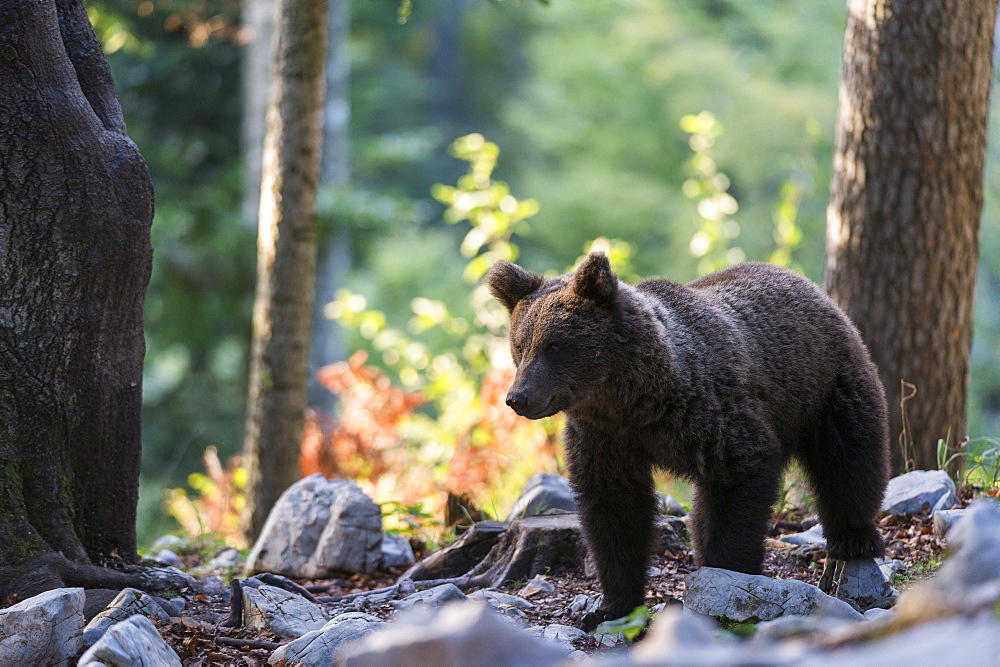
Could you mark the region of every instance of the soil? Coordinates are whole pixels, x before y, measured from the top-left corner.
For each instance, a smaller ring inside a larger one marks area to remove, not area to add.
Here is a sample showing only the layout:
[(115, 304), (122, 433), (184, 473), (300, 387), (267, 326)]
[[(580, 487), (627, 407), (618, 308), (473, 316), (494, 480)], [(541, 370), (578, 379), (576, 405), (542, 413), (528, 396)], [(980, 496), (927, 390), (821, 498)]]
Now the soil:
[[(273, 649), (289, 639), (239, 629), (219, 627), (231, 610), (221, 597), (185, 594), (185, 617), (157, 625), (161, 634), (178, 654), (185, 665), (264, 665)], [(887, 556), (902, 561), (906, 568), (895, 582), (897, 589), (903, 589), (935, 569), (945, 544), (933, 534), (931, 517), (920, 515), (886, 516), (881, 523)], [(525, 612), (529, 624), (542, 626), (556, 623), (576, 626), (584, 613), (570, 611), (571, 602), (578, 595), (592, 596), (601, 592), (597, 580), (576, 572), (552, 572), (545, 577), (554, 587), (554, 591), (523, 590), (524, 582), (503, 588), (504, 592), (522, 595), (537, 606)], [(775, 522), (767, 542), (764, 575), (779, 579), (794, 579), (816, 584), (822, 572), (825, 555), (823, 551), (801, 551), (775, 539), (780, 535), (805, 530), (815, 523), (815, 519), (786, 516)], [(331, 601), (339, 597), (393, 585), (403, 568), (367, 575), (345, 575), (341, 578), (316, 581), (297, 581), (321, 598), (323, 608), (329, 617), (348, 611), (363, 611), (386, 619), (395, 611), (389, 603), (361, 606), (356, 599)], [(685, 589), (684, 576), (695, 569), (691, 553), (686, 550), (678, 553), (666, 552), (654, 555), (649, 566), (659, 574), (649, 576), (646, 603), (649, 607), (662, 603), (676, 603), (682, 600)], [(576, 647), (589, 653), (604, 650), (595, 639), (588, 637), (576, 642)], [(224, 645), (245, 640), (245, 645)]]

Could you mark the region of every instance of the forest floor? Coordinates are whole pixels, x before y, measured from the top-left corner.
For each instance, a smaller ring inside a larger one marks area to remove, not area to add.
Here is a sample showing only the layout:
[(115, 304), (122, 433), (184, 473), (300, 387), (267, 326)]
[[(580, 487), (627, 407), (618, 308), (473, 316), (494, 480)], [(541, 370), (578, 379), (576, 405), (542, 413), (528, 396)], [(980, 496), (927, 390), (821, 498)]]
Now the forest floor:
[[(273, 649), (285, 639), (264, 635), (249, 630), (218, 627), (231, 611), (219, 596), (186, 595), (185, 618), (158, 625), (161, 634), (178, 654), (184, 665), (264, 665)], [(880, 523), (888, 557), (902, 561), (906, 567), (893, 581), (897, 589), (902, 590), (933, 573), (940, 564), (944, 542), (933, 534), (931, 518), (923, 515), (898, 515), (884, 517)], [(525, 610), (529, 625), (544, 626), (555, 623), (576, 626), (583, 613), (570, 611), (571, 602), (579, 594), (590, 596), (601, 592), (597, 579), (584, 577), (580, 572), (552, 572), (545, 577), (555, 588), (550, 592), (523, 590), (524, 581), (505, 587), (504, 592), (522, 596), (534, 603), (536, 608)], [(766, 543), (766, 554), (763, 574), (776, 579), (794, 579), (816, 584), (823, 570), (823, 552), (802, 556), (792, 550), (791, 546), (775, 539), (781, 535), (807, 529), (815, 522), (790, 516), (775, 522)], [(681, 601), (685, 591), (685, 575), (695, 569), (691, 552), (686, 550), (680, 553), (665, 552), (654, 556), (649, 565), (660, 573), (649, 577), (646, 602), (648, 606)], [(337, 579), (298, 582), (319, 596), (342, 596), (392, 585), (401, 573), (401, 569), (366, 575), (346, 575)], [(365, 607), (367, 613), (388, 619), (395, 610), (387, 603)], [(575, 647), (590, 653), (604, 649), (595, 639), (588, 637), (575, 642)], [(329, 616), (356, 609), (335, 602), (323, 604)], [(230, 646), (233, 640), (247, 644)]]

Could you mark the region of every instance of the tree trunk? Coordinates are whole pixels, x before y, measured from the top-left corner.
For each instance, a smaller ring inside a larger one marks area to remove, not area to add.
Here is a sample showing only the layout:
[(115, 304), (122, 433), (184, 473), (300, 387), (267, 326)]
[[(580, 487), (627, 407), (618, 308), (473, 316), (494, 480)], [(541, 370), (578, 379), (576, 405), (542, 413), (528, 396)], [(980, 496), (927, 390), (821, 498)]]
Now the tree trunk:
[[(107, 64), (80, 0), (0, 0), (0, 291), (0, 570), (19, 567), (50, 550), (79, 561), (135, 560), (135, 523), (139, 473), (141, 388), (144, 348), (142, 308), (151, 265), (150, 228), (153, 212), (153, 192), (146, 165), (128, 136)], [(13, 585), (4, 575), (0, 592)]]
[[(912, 454), (904, 455), (901, 447), (893, 447), (893, 472), (902, 473), (909, 457), (916, 469), (936, 469), (936, 441), (947, 438), (952, 452), (966, 435), (966, 404), (972, 324), (973, 290), (976, 270), (996, 0), (850, 0), (828, 224), (826, 283), (830, 292), (857, 324), (880, 371), (890, 405), (890, 434), (912, 443)], [(899, 406), (905, 395), (903, 382), (916, 387), (916, 393), (905, 402), (905, 423)]]
[(320, 155), (326, 38), (326, 0), (281, 0), (278, 18), (275, 64), (268, 107), (258, 232), (258, 277), (253, 318), (253, 336), (245, 443), (249, 477), (247, 532), (255, 539), (277, 497), (298, 478), (298, 451), (304, 417), (315, 270), (315, 207)]
[[(320, 180), (323, 187), (336, 191), (347, 187), (350, 175), (349, 148), (349, 125), (350, 113), (349, 92), (350, 58), (349, 54), (350, 16), (349, 0), (332, 0), (329, 5), (325, 112), (324, 133)], [(317, 271), (312, 343), (310, 357), (308, 405), (333, 415), (335, 396), (317, 380), (316, 373), (320, 368), (347, 357), (341, 327), (324, 313), (326, 305), (334, 300), (337, 289), (344, 285), (351, 261), (349, 229), (344, 220), (336, 220), (327, 238), (321, 239)]]
[(242, 0), (242, 21), (249, 28), (251, 37), (242, 50), (242, 79), (244, 95), (243, 120), (242, 125), (244, 168), (245, 172), (242, 205), (242, 218), (249, 228), (257, 228), (257, 218), (260, 206), (263, 145), (266, 132), (266, 117), (274, 50), (273, 43), (276, 6), (271, 0)]

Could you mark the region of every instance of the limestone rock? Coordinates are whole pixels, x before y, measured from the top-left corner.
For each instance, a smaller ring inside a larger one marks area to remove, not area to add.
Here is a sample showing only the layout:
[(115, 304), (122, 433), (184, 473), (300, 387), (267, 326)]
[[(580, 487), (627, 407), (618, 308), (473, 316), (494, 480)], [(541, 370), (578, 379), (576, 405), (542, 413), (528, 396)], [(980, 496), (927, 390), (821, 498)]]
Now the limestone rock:
[(65, 664), (81, 647), (84, 622), (83, 612), (86, 599), (83, 588), (61, 588), (45, 592), (0, 611), (0, 665), (24, 665)]
[(657, 500), (657, 508), (663, 515), (682, 517), (687, 514), (681, 505), (672, 495), (656, 492)]
[(383, 537), (380, 549), (381, 551), (381, 558), (380, 567), (383, 569), (393, 567), (404, 567), (414, 563), (415, 559), (414, 553), (410, 544), (405, 538), (397, 534), (387, 533)]
[(989, 500), (981, 500), (970, 506), (964, 518), (951, 530), (949, 541), (956, 551), (942, 566), (934, 583), (955, 606), (961, 605), (959, 599), (964, 599), (964, 604), (974, 606), (993, 603), (1000, 598), (1000, 502)]
[(820, 589), (839, 599), (851, 602), (862, 611), (875, 607), (888, 608), (895, 603), (898, 593), (891, 585), (883, 571), (873, 558), (844, 561), (827, 558), (826, 567), (819, 583)]
[(923, 511), (931, 513), (944, 509), (950, 509), (958, 500), (954, 483), (945, 471), (936, 470), (932, 471), (918, 470), (895, 477), (889, 481), (882, 509), (890, 514), (898, 514)]
[(784, 535), (779, 538), (780, 541), (799, 546), (804, 545), (816, 545), (825, 549), (827, 545), (821, 524), (816, 524), (807, 530), (802, 532)]
[(654, 552), (662, 554), (665, 550), (675, 554), (683, 552), (687, 547), (688, 533), (685, 520), (679, 516), (665, 515), (656, 517), (654, 524), (653, 538)]
[(278, 664), (282, 662), (301, 664), (305, 667), (328, 667), (335, 663), (338, 651), (347, 644), (364, 637), (385, 625), (379, 618), (363, 613), (351, 612), (335, 617), (320, 629), (308, 632), (297, 639), (276, 649), (268, 660), (268, 664)]
[(298, 578), (325, 578), (337, 571), (356, 572), (371, 572), (377, 569), (381, 560), (382, 530), (380, 508), (352, 481), (326, 479), (318, 473), (297, 481), (283, 493), (271, 511), (259, 537), (247, 558), (246, 572), (267, 571)]
[(169, 549), (160, 549), (150, 556), (151, 559), (167, 566), (177, 567), (181, 567), (183, 563), (179, 555), (175, 552)]
[(569, 512), (574, 512), (576, 508), (572, 489), (568, 480), (559, 475), (547, 473), (539, 473), (532, 476), (524, 486), (520, 495), (512, 508), (509, 520), (542, 515), (558, 510)]
[(124, 588), (111, 602), (104, 610), (96, 615), (84, 628), (83, 639), (83, 645), (89, 647), (96, 643), (110, 627), (131, 617), (138, 614), (146, 617), (157, 617), (164, 621), (169, 621), (170, 615), (148, 594), (133, 588)]
[(85, 652), (78, 663), (79, 667), (96, 667), (102, 665), (127, 665), (131, 667), (181, 667), (181, 662), (178, 656), (162, 638), (153, 623), (144, 615), (138, 614), (112, 625), (97, 642)]
[(265, 631), (284, 636), (299, 637), (313, 630), (320, 630), (328, 621), (319, 607), (300, 596), (280, 588), (263, 584), (255, 588), (248, 586), (243, 587), (244, 611), (245, 625), (250, 628)]
[(716, 618), (740, 622), (769, 620), (786, 615), (811, 615), (816, 613), (837, 618), (860, 619), (861, 615), (845, 602), (827, 595), (814, 586), (801, 581), (777, 580), (758, 575), (749, 575), (717, 568), (704, 567), (686, 576), (686, 591), (683, 605), (690, 610)]
[(536, 608), (535, 604), (521, 597), (516, 596), (489, 589), (481, 589), (468, 595), (468, 599), (478, 600), (482, 600), (496, 609), (503, 607), (513, 607), (525, 609)]
[(568, 652), (574, 650), (572, 643), (575, 640), (585, 637), (587, 634), (578, 628), (571, 626), (559, 624), (550, 624), (544, 628), (542, 635), (543, 639), (553, 642), (559, 645)]
[(950, 510), (940, 510), (934, 513), (933, 518), (933, 531), (936, 536), (941, 537), (945, 537), (953, 526), (967, 513), (968, 509), (952, 509)]
[(391, 605), (398, 610), (405, 610), (418, 605), (425, 605), (429, 607), (439, 607), (453, 601), (466, 600), (465, 594), (453, 584), (445, 584), (414, 593), (401, 600), (392, 601)]
[(438, 613), (408, 614), (396, 621), (387, 624), (383, 629), (347, 646), (340, 655), (341, 664), (351, 667), (362, 665), (473, 665), (487, 663), (500, 666), (555, 665), (564, 657), (565, 651), (545, 641), (533, 638), (527, 633), (501, 618), (486, 605), (469, 602), (460, 602), (447, 605)]

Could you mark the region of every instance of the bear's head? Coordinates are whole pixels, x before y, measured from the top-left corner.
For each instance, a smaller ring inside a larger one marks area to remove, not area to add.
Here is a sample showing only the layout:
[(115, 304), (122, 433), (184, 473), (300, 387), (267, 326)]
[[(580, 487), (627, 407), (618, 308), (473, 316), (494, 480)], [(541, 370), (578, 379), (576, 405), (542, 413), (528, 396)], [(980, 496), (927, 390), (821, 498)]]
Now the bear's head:
[(487, 284), (493, 296), (505, 306), (511, 316), (510, 345), (517, 372), (506, 399), (507, 405), (520, 415), (532, 419), (540, 419), (571, 408), (590, 397), (608, 375), (615, 347), (619, 344), (617, 302), (619, 294), (619, 283), (604, 253), (591, 253), (573, 274), (547, 279), (505, 261), (498, 262), (488, 273)]

